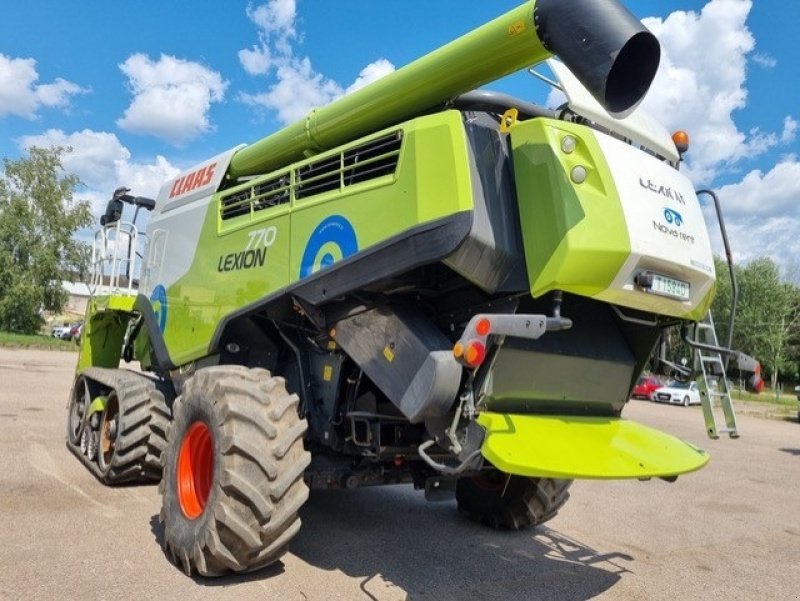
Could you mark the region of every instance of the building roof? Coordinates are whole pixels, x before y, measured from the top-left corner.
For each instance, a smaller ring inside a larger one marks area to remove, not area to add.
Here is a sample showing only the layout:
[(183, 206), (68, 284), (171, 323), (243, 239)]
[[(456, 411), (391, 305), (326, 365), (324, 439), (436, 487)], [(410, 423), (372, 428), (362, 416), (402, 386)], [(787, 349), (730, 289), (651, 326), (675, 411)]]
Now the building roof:
[(62, 287), (69, 295), (74, 296), (90, 297), (91, 293), (88, 284), (81, 282), (73, 282), (62, 280)]

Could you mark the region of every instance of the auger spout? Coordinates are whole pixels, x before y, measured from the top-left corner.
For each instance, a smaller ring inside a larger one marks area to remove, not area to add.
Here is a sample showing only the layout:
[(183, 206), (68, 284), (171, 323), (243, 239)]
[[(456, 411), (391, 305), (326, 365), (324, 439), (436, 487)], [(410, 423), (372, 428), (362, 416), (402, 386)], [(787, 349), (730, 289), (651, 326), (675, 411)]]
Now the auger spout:
[(324, 150), (406, 119), (437, 106), (455, 97), (512, 73), (539, 63), (554, 55), (558, 56), (604, 107), (612, 114), (623, 115), (635, 108), (647, 92), (658, 67), (661, 49), (657, 40), (618, 0), (531, 0), (371, 84), (326, 106), (312, 110), (306, 117), (234, 154), (228, 176), (234, 178), (266, 172), (303, 157), (305, 153)]

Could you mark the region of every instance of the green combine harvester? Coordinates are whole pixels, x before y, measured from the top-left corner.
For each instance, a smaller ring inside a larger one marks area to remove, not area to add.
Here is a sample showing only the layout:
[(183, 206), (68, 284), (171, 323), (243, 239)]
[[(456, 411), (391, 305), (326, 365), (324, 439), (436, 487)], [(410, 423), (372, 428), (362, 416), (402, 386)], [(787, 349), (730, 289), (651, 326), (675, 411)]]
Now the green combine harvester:
[[(300, 527), (298, 512), (312, 490), (413, 482), (431, 500), (456, 497), (460, 512), (494, 527), (518, 529), (547, 522), (563, 507), (573, 478), (673, 478), (700, 468), (710, 459), (705, 451), (620, 416), (630, 392), (666, 328), (703, 321), (715, 291), (715, 274), (707, 229), (693, 185), (678, 169), (682, 153), (660, 124), (635, 109), (657, 72), (660, 50), (656, 38), (616, 0), (532, 0), (366, 87), (308, 114), (305, 118), (249, 146), (240, 146), (204, 162), (166, 183), (155, 201), (116, 191), (97, 234), (93, 285), (68, 412), (68, 447), (106, 484), (160, 480), (165, 549), (187, 573), (209, 576), (258, 569), (278, 560)], [(550, 64), (569, 100), (558, 112), (478, 87), (557, 56)], [(122, 217), (125, 202), (151, 212), (145, 236)], [(120, 368), (121, 361), (139, 363), (142, 372)]]

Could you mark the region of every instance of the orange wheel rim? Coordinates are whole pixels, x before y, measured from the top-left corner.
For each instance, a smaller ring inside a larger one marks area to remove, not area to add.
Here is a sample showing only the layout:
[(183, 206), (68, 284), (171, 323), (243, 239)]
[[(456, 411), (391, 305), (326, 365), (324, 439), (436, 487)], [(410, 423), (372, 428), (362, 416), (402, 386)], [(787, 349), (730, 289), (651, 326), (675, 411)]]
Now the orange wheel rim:
[(213, 453), (213, 438), (210, 430), (206, 424), (198, 421), (192, 424), (186, 433), (181, 444), (178, 457), (177, 478), (178, 499), (184, 515), (191, 520), (195, 519), (203, 513), (206, 505), (213, 481), (214, 458)]

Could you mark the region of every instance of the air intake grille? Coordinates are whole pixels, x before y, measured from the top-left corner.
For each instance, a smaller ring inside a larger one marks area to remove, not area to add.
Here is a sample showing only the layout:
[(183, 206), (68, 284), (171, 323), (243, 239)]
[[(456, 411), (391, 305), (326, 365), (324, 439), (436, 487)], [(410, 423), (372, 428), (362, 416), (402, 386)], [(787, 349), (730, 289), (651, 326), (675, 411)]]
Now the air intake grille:
[(247, 214), (253, 212), (290, 202), (290, 180), (288, 172), (268, 180), (259, 182), (247, 188), (222, 196), (220, 203), (220, 213), (223, 220)]
[(296, 199), (307, 198), (325, 192), (342, 188), (394, 173), (397, 167), (402, 139), (402, 131), (396, 131), (338, 154), (307, 165), (298, 169), (295, 191)]
[(399, 130), (342, 152), (299, 167), (294, 170), (294, 181), (292, 185), (291, 172), (286, 172), (266, 180), (260, 180), (248, 187), (228, 193), (220, 197), (220, 217), (225, 220), (258, 211), (289, 202), (293, 193), (295, 199), (306, 199), (327, 192), (345, 189), (349, 186), (368, 181), (387, 175), (393, 175), (397, 169), (402, 141), (402, 131)]

